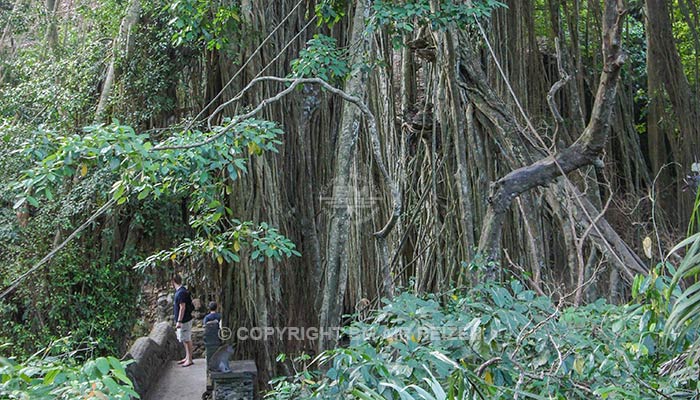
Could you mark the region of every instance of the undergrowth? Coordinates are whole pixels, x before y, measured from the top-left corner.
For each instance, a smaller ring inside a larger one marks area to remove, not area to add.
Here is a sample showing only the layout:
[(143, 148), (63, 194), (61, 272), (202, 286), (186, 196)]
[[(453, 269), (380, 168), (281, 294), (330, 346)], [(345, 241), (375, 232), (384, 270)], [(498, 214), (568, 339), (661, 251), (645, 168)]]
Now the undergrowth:
[(670, 279), (659, 265), (649, 276), (637, 278), (634, 289), (635, 301), (625, 305), (612, 305), (602, 300), (580, 307), (566, 306), (526, 289), (516, 280), (505, 286), (487, 284), (463, 291), (456, 290), (442, 295), (419, 295), (405, 291), (385, 304), (369, 321), (352, 323), (344, 332), (349, 345), (321, 353), (314, 361), (303, 355), (295, 360), (296, 375), (274, 379), (265, 399), (349, 398), (370, 399), (581, 399), (585, 398), (626, 399), (695, 398), (698, 387), (696, 363), (687, 363), (681, 355), (697, 335), (692, 331), (679, 341), (670, 342), (663, 336), (664, 324), (669, 312), (668, 302), (663, 301), (670, 293)]

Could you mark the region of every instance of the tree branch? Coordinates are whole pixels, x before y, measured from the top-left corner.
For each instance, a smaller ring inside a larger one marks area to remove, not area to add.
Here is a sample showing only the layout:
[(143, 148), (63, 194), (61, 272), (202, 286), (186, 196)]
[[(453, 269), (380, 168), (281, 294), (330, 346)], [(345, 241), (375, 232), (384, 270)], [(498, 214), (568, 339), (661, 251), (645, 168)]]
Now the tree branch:
[[(565, 175), (582, 167), (596, 162), (598, 155), (604, 148), (610, 128), (610, 121), (616, 94), (616, 87), (625, 55), (620, 46), (622, 23), (625, 11), (621, 0), (606, 0), (603, 22), (603, 45), (604, 66), (589, 122), (580, 137), (570, 146), (557, 154), (549, 156), (530, 165), (514, 170), (491, 185), (487, 213), (484, 219), (481, 239), (479, 245), (479, 253), (485, 256), (487, 260), (494, 261), (500, 258), (500, 250), (501, 232), (505, 214), (514, 198), (533, 188), (545, 185), (561, 175)], [(494, 271), (488, 271), (492, 279)]]

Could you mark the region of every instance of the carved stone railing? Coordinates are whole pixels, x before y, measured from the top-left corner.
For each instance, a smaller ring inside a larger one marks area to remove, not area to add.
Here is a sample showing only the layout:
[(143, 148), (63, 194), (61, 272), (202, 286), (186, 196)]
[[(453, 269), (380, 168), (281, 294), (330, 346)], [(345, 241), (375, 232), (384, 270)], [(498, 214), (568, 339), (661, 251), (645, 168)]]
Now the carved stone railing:
[(255, 400), (255, 383), (257, 375), (257, 369), (254, 360), (238, 360), (230, 362), (231, 371), (226, 373), (218, 372), (211, 372), (211, 378), (213, 385), (212, 400)]
[(160, 322), (155, 325), (147, 337), (141, 337), (136, 340), (124, 358), (126, 360), (135, 360), (126, 369), (127, 374), (134, 384), (135, 391), (140, 395), (142, 399), (147, 398), (148, 393), (158, 381), (162, 372), (170, 361), (184, 357), (184, 348), (177, 340), (175, 332), (168, 322)]

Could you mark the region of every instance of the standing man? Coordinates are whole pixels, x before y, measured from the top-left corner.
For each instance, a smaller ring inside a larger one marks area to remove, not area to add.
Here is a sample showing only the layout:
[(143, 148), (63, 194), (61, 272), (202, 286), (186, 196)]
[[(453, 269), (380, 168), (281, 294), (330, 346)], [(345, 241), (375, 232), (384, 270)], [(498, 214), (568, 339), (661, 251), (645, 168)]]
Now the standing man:
[(184, 359), (177, 362), (183, 367), (187, 367), (193, 364), (192, 357), (192, 352), (193, 346), (191, 338), (193, 321), (192, 317), (193, 305), (189, 291), (182, 285), (182, 278), (179, 274), (175, 274), (172, 279), (172, 283), (175, 290), (174, 303), (174, 319), (176, 322), (177, 339), (184, 345), (186, 355)]

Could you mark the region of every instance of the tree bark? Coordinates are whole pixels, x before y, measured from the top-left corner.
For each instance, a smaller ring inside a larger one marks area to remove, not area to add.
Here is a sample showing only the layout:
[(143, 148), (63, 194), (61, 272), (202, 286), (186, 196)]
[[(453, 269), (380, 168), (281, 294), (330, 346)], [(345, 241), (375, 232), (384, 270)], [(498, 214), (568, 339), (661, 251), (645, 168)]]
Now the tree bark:
[[(622, 1), (606, 0), (603, 24), (603, 48), (604, 66), (589, 122), (583, 133), (572, 145), (556, 154), (515, 170), (492, 184), (489, 197), (487, 211), (482, 227), (482, 234), (479, 244), (479, 252), (486, 261), (499, 261), (501, 250), (501, 232), (506, 213), (515, 197), (535, 187), (543, 186), (563, 174), (567, 174), (584, 166), (593, 164), (605, 146), (610, 126), (610, 118), (614, 104), (617, 84), (624, 59), (620, 41), (624, 13)], [(493, 277), (495, 271), (491, 269), (488, 276)]]
[(113, 43), (112, 52), (112, 57), (108, 66), (104, 82), (95, 114), (94, 123), (104, 122), (105, 115), (117, 73), (116, 69), (118, 61), (122, 58), (122, 54), (127, 57), (133, 45), (132, 29), (136, 26), (139, 20), (141, 8), (140, 4), (140, 0), (131, 0), (127, 8), (126, 14), (121, 22), (119, 32)]
[[(650, 102), (648, 123), (650, 152), (654, 176), (666, 162), (663, 152), (665, 140), (671, 143), (674, 161), (681, 165), (676, 168), (675, 193), (676, 207), (672, 207), (669, 201), (665, 202), (668, 209), (677, 208), (677, 224), (684, 224), (689, 219), (694, 196), (682, 196), (680, 179), (696, 160), (696, 150), (700, 144), (700, 112), (692, 89), (684, 72), (682, 63), (676, 46), (669, 14), (669, 5), (667, 0), (646, 0), (647, 64)], [(662, 119), (670, 121), (664, 107), (666, 97), (670, 103), (675, 120), (669, 124), (671, 129), (666, 129), (659, 123)], [(661, 184), (670, 184), (671, 180), (666, 177)], [(676, 125), (681, 134), (675, 131)], [(670, 201), (674, 201), (672, 193)]]
[[(360, 126), (360, 110), (354, 105), (345, 103), (343, 107), (340, 130), (336, 145), (331, 206), (332, 208), (328, 240), (325, 253), (325, 276), (319, 320), (319, 328), (326, 333), (340, 324), (343, 302), (346, 288), (348, 271), (347, 256), (347, 244), (351, 220), (348, 199), (352, 185), (350, 170), (355, 155)], [(351, 58), (349, 65), (358, 65), (369, 48), (367, 40), (364, 36), (364, 21), (369, 11), (369, 5), (363, 0), (356, 2), (349, 43), (358, 45)], [(361, 67), (352, 73), (345, 86), (346, 92), (361, 99), (365, 98), (367, 76)], [(322, 335), (319, 341), (319, 351), (333, 347), (338, 339), (328, 335)]]
[(45, 4), (46, 10), (49, 19), (46, 32), (46, 37), (47, 49), (55, 52), (56, 50), (58, 39), (58, 34), (56, 26), (56, 16), (58, 8), (60, 4), (60, 0), (46, 0)]

